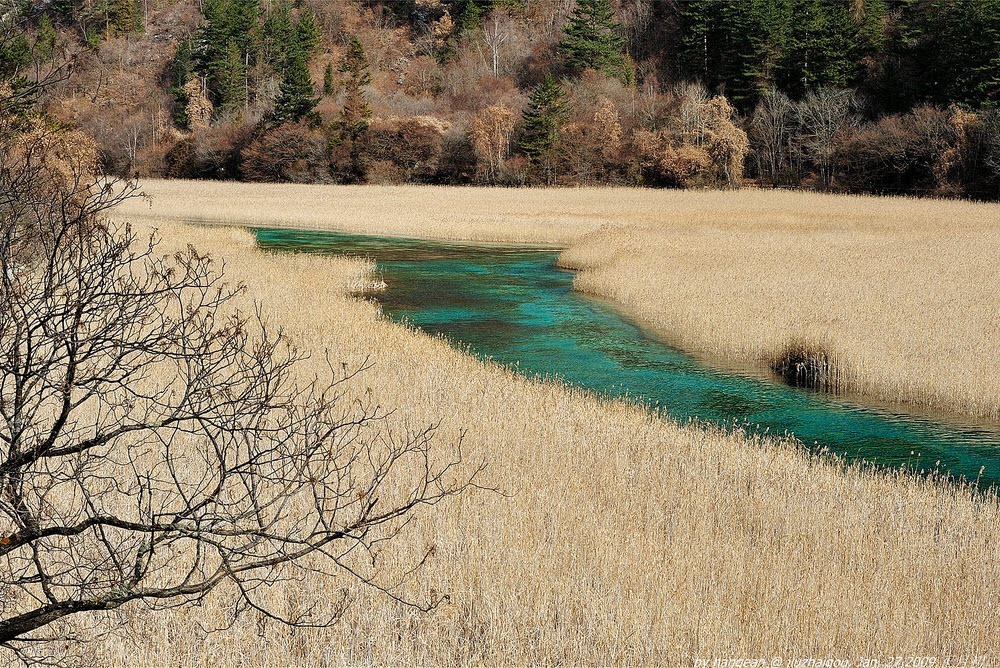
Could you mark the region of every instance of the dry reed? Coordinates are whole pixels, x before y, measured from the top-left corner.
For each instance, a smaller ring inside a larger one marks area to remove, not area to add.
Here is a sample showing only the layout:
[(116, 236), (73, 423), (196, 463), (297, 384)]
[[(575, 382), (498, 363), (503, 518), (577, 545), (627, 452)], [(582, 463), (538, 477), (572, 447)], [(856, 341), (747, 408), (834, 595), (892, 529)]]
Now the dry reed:
[(557, 384), (530, 380), (455, 351), (444, 342), (385, 321), (375, 305), (346, 297), (372, 269), (364, 262), (300, 255), (266, 256), (255, 249), (248, 233), (161, 224), (168, 246), (190, 242), (227, 261), (228, 275), (249, 285), (250, 294), (304, 346), (317, 352), (328, 348), (349, 365), (371, 356), (376, 365), (350, 386), (359, 397), (371, 393), (394, 412), (393, 429), (443, 420), (439, 436), (443, 446), (466, 430), (466, 445), (489, 460), (488, 479), (510, 494), (475, 493), (427, 513), (396, 548), (401, 561), (433, 545), (436, 554), (411, 588), (449, 592), (450, 600), (431, 614), (416, 613), (341, 577), (280, 584), (270, 594), (273, 605), (293, 610), (310, 592), (349, 593), (353, 601), (341, 623), (326, 630), (295, 632), (250, 614), (226, 632), (206, 633), (225, 619), (225, 596), (215, 595), (198, 607), (155, 613), (129, 608), (126, 632), (86, 646), (87, 659), (105, 666), (261, 666), (367, 664), (420, 665), (494, 664), (687, 665), (696, 657), (853, 657), (963, 654), (1000, 657), (1000, 508), (995, 497), (980, 500), (963, 488), (821, 461), (786, 443), (745, 438), (661, 421), (633, 406), (605, 402)]
[(561, 264), (580, 270), (574, 287), (618, 302), (636, 319), (690, 351), (781, 371), (788, 350), (823, 361), (824, 388), (1000, 421), (1000, 291), (1000, 206), (963, 204), (913, 202), (914, 210), (940, 208), (941, 221), (922, 215), (888, 217), (894, 201), (888, 201), (876, 220), (860, 226), (855, 221), (866, 217), (862, 204), (877, 210), (879, 201), (842, 198), (840, 212), (806, 209), (825, 200), (804, 197), (780, 215), (756, 214), (727, 222), (713, 218), (604, 229), (575, 244), (560, 257)]
[(561, 263), (582, 270), (576, 288), (612, 299), (653, 330), (693, 352), (765, 368), (772, 365), (790, 345), (804, 344), (829, 359), (840, 389), (890, 401), (945, 409), (1000, 420), (1000, 383), (995, 381), (1000, 355), (1000, 205), (950, 201), (829, 195), (774, 191), (667, 191), (597, 188), (571, 190), (237, 184), (181, 181), (147, 181), (142, 185), (152, 199), (152, 207), (139, 200), (127, 203), (121, 213), (134, 220), (163, 219), (250, 225), (282, 225), (375, 234), (478, 241), (520, 242), (568, 246)]

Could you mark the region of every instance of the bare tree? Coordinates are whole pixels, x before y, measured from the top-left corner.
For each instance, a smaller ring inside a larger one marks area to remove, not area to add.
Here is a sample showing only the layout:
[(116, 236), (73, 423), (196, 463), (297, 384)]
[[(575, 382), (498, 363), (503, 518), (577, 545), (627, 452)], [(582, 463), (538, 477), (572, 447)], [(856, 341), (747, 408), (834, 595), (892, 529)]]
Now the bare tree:
[(509, 17), (502, 16), (500, 10), (494, 10), (487, 21), (482, 25), (482, 39), (489, 49), (491, 55), (493, 76), (495, 79), (499, 78), (501, 49), (511, 38), (510, 22)]
[(796, 112), (799, 128), (797, 143), (804, 157), (817, 168), (822, 186), (827, 189), (831, 186), (837, 141), (843, 131), (857, 123), (855, 110), (859, 104), (854, 90), (823, 87), (809, 92), (796, 106)]
[(782, 173), (788, 162), (789, 145), (795, 117), (795, 105), (783, 92), (773, 88), (764, 92), (753, 113), (750, 125), (750, 137), (759, 175), (767, 178), (772, 187), (778, 185)]
[[(94, 160), (62, 135), (29, 126), (0, 135), (0, 593), (0, 646), (26, 658), (46, 648), (45, 640), (67, 637), (70, 617), (88, 611), (108, 612), (135, 601), (157, 608), (191, 604), (226, 582), (234, 596), (233, 615), (249, 609), (293, 625), (326, 625), (337, 619), (339, 608), (319, 605), (290, 615), (268, 607), (260, 595), (263, 584), (333, 569), (400, 597), (397, 586), (372, 574), (373, 553), (388, 545), (420, 506), (434, 504), (469, 487), (481, 467), (461, 466), (461, 442), (450, 448), (432, 447), (433, 427), (399, 435), (385, 430), (385, 412), (376, 404), (344, 400), (345, 382), (358, 372), (325, 358), (323, 381), (300, 369), (306, 356), (268, 323), (258, 307), (246, 315), (233, 302), (243, 288), (225, 283), (220, 266), (192, 248), (168, 257), (158, 253), (155, 236), (141, 240), (133, 230), (107, 222), (100, 215), (136, 189), (93, 176)], [(436, 600), (408, 601), (411, 606), (432, 607)]]

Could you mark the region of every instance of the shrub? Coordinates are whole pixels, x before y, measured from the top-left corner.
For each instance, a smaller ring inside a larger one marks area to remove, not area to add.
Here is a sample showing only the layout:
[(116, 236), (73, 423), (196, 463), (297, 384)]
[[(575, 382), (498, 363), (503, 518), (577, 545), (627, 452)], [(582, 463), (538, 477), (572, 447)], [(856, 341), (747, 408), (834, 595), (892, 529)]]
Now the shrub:
[(364, 166), (367, 180), (373, 182), (433, 182), (439, 170), (444, 149), (444, 138), (449, 128), (448, 124), (432, 116), (416, 116), (412, 117), (394, 117), (373, 120), (360, 148), (361, 161)]
[(957, 134), (947, 111), (929, 106), (922, 106), (905, 115), (888, 116), (868, 126), (844, 142), (838, 150), (838, 162), (842, 171), (838, 176), (843, 185), (849, 188), (883, 194), (907, 194), (938, 193), (946, 188), (957, 157)]
[(714, 184), (712, 157), (703, 148), (683, 142), (675, 135), (667, 130), (653, 131), (644, 130), (636, 133), (633, 140), (633, 152), (638, 160), (643, 183), (650, 186), (667, 187), (693, 187)]
[(177, 143), (165, 156), (167, 171), (166, 176), (173, 178), (219, 179), (236, 179), (241, 176), (240, 161), (242, 148), (250, 139), (252, 126), (244, 124), (227, 124), (204, 129), (195, 133)]
[(826, 392), (836, 392), (839, 387), (839, 373), (832, 360), (830, 353), (821, 346), (799, 341), (793, 341), (787, 345), (784, 351), (771, 361), (771, 368), (783, 381), (792, 386)]
[(304, 123), (286, 123), (268, 131), (251, 141), (242, 151), (241, 170), (245, 179), (251, 181), (301, 182), (322, 182), (330, 180), (330, 175), (327, 154), (326, 139), (323, 133), (310, 127)]

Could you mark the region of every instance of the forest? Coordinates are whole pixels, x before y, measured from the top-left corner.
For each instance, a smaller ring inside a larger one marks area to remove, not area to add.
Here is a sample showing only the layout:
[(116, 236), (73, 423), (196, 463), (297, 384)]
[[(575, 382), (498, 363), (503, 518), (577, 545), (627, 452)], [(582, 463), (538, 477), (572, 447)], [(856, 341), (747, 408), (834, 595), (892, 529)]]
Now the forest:
[(0, 86), (26, 86), (44, 73), (55, 74), (43, 100), (46, 122), (78, 128), (95, 139), (104, 171), (118, 175), (281, 182), (525, 185), (623, 185), (690, 188), (779, 187), (996, 200), (1000, 192), (1000, 0), (260, 0), (57, 0), (8, 3), (2, 11), (4, 30), (18, 31), (0, 50)]

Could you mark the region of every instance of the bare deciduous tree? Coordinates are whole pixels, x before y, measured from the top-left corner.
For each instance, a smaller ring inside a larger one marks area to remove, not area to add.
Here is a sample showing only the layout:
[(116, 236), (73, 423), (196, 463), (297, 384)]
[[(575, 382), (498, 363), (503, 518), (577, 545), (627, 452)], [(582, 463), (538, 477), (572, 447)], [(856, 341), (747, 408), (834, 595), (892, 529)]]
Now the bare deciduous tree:
[(789, 97), (780, 91), (772, 88), (764, 92), (753, 113), (750, 125), (750, 137), (754, 150), (755, 161), (757, 165), (758, 174), (766, 178), (772, 186), (778, 185), (782, 173), (788, 162), (789, 144), (792, 133), (796, 107)]
[[(248, 315), (235, 308), (241, 288), (225, 283), (220, 267), (191, 247), (170, 257), (158, 254), (156, 241), (104, 220), (101, 214), (135, 189), (93, 176), (94, 162), (58, 133), (28, 126), (0, 136), (0, 646), (26, 657), (47, 647), (43, 640), (66, 637), (71, 616), (88, 611), (111, 611), (136, 600), (154, 608), (183, 605), (201, 599), (225, 582), (234, 596), (233, 615), (249, 609), (296, 626), (332, 624), (339, 609), (310, 608), (290, 616), (267, 606), (260, 595), (262, 585), (332, 568), (399, 597), (399, 590), (370, 571), (374, 554), (396, 536), (419, 506), (436, 503), (469, 487), (481, 467), (461, 466), (461, 446), (432, 448), (433, 427), (402, 435), (386, 431), (383, 410), (375, 403), (344, 401), (344, 383), (356, 372), (325, 358), (330, 380), (301, 380), (304, 355), (281, 331), (272, 329), (258, 307)], [(435, 600), (407, 601), (410, 605), (433, 606)]]
[(1000, 184), (1000, 111), (993, 109), (982, 113), (982, 136), (984, 147), (984, 162), (989, 170), (993, 181)]
[(494, 10), (487, 21), (482, 25), (482, 39), (490, 51), (492, 66), (493, 78), (499, 78), (501, 50), (511, 37), (510, 19), (498, 10)]
[(821, 185), (825, 188), (831, 186), (837, 141), (843, 131), (858, 122), (854, 113), (858, 103), (856, 93), (849, 89), (836, 89), (824, 87), (809, 92), (796, 106), (796, 113), (799, 126), (798, 145), (805, 158), (815, 166), (819, 174)]

